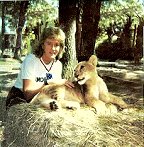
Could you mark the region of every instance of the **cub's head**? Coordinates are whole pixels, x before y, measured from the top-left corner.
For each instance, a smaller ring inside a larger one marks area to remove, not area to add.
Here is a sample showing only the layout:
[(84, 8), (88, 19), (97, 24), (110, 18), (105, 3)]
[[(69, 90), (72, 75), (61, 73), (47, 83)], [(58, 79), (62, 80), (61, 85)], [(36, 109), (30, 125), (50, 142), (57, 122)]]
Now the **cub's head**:
[(74, 71), (74, 76), (76, 81), (81, 85), (85, 84), (87, 81), (93, 78), (97, 75), (96, 64), (97, 66), (97, 57), (94, 55), (93, 55), (88, 59), (90, 60), (86, 61), (79, 62)]

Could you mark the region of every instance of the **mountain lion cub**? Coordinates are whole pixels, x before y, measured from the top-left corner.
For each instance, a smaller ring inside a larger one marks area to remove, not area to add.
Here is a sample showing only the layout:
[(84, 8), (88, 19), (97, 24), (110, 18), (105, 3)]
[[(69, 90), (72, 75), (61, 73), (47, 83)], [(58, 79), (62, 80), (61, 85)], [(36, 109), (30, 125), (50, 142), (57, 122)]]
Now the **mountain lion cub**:
[(67, 86), (60, 84), (53, 84), (44, 86), (40, 93), (32, 99), (31, 103), (38, 104), (48, 109), (55, 110), (62, 107), (63, 108), (67, 108), (78, 109), (82, 103), (94, 108), (95, 108), (96, 112), (99, 113), (107, 113), (107, 111), (111, 112), (112, 111), (117, 111), (117, 109), (114, 104), (115, 104), (122, 108), (126, 108), (128, 105), (120, 98), (109, 93), (106, 84), (101, 77), (98, 76), (96, 67), (97, 65), (97, 57), (93, 54), (89, 59), (88, 61), (83, 61), (78, 63), (74, 71), (75, 82), (73, 82), (75, 86), (74, 88), (68, 88)]

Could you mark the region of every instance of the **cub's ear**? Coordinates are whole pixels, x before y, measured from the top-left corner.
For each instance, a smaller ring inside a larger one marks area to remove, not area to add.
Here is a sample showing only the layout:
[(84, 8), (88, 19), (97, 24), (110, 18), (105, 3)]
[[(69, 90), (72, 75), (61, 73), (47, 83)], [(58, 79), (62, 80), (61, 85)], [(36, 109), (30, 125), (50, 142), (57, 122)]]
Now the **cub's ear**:
[(97, 56), (96, 55), (92, 55), (89, 59), (88, 62), (95, 66), (97, 65)]

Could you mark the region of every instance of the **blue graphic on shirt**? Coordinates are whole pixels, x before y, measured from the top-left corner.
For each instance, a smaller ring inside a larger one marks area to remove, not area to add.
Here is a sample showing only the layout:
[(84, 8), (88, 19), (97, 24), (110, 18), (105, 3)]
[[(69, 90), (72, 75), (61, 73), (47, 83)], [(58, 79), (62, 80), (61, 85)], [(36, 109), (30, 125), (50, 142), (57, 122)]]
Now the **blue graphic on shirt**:
[(47, 73), (46, 74), (47, 81), (48, 80), (53, 78), (52, 75), (53, 74)]
[(46, 77), (36, 77), (36, 82), (43, 82), (50, 79), (53, 79), (53, 77), (51, 73), (46, 73)]

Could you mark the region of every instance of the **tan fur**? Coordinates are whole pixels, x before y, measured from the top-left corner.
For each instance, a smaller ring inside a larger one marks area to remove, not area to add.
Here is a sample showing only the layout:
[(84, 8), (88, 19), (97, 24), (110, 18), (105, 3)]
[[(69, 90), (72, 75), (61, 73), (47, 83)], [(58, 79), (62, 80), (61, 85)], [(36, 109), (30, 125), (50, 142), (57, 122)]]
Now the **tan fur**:
[(48, 109), (56, 110), (57, 109), (62, 107), (65, 108), (69, 108), (76, 109), (80, 108), (80, 104), (84, 103), (91, 107), (95, 108), (96, 112), (99, 113), (107, 113), (115, 112), (117, 111), (116, 107), (111, 104), (115, 104), (122, 108), (126, 108), (128, 106), (127, 105), (122, 99), (115, 96), (109, 93), (106, 85), (102, 78), (98, 76), (96, 67), (97, 63), (97, 57), (93, 54), (88, 61), (79, 62), (74, 71), (75, 82), (74, 83), (75, 87), (73, 88), (69, 88), (64, 85), (58, 84), (49, 85), (45, 86), (39, 94), (35, 97), (33, 99), (30, 103), (39, 104)]

